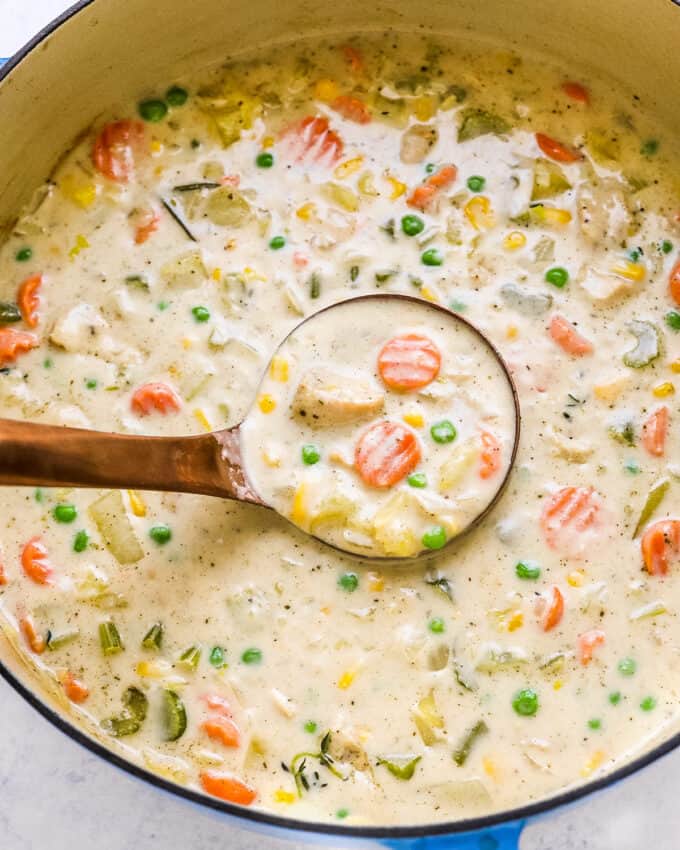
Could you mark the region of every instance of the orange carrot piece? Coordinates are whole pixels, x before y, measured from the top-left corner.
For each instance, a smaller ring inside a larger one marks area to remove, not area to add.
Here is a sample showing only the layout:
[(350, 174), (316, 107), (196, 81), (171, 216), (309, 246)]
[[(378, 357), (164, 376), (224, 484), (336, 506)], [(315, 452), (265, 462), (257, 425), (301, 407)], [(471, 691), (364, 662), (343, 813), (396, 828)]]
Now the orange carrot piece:
[(35, 536), (26, 543), (22, 550), (21, 557), (21, 561), (24, 572), (27, 576), (37, 584), (46, 585), (53, 584), (53, 566), (49, 560), (48, 551), (45, 545), (41, 540), (39, 536)]
[(127, 183), (134, 174), (136, 157), (141, 153), (145, 136), (144, 126), (141, 122), (125, 119), (108, 124), (102, 128), (94, 143), (92, 154), (93, 163), (97, 171), (106, 177), (116, 182)]
[(544, 596), (539, 597), (537, 604), (537, 613), (539, 614), (540, 624), (545, 632), (549, 631), (556, 627), (562, 620), (564, 612), (564, 598), (561, 592), (557, 586), (553, 586)]
[(327, 118), (319, 116), (307, 116), (286, 129), (282, 134), (282, 138), (287, 145), (289, 157), (298, 163), (317, 164), (330, 166), (336, 163), (341, 157), (344, 149), (344, 145), (339, 135), (331, 128)]
[(203, 697), (210, 711), (214, 712), (224, 717), (230, 718), (233, 716), (229, 702), (224, 698), (216, 694), (208, 694)]
[(356, 48), (350, 45), (343, 45), (341, 49), (344, 56), (349, 65), (352, 72), (359, 75), (364, 69), (364, 61), (361, 52)]
[(43, 282), (43, 277), (40, 273), (29, 277), (22, 282), (18, 290), (17, 299), (18, 305), (25, 323), (31, 328), (35, 328), (39, 321), (38, 312), (40, 305), (39, 291)]
[(421, 457), (420, 445), (414, 433), (399, 423), (383, 420), (372, 425), (362, 434), (355, 448), (355, 465), (359, 474), (367, 485), (377, 487), (389, 487), (399, 482), (417, 466)]
[(137, 245), (145, 243), (153, 233), (157, 231), (160, 223), (160, 213), (156, 210), (151, 209), (143, 212), (136, 227), (134, 240)]
[(581, 153), (566, 146), (554, 139), (542, 133), (536, 133), (535, 138), (539, 147), (544, 154), (551, 159), (563, 163), (573, 163), (582, 159)]
[(175, 391), (169, 386), (161, 382), (152, 382), (140, 386), (133, 394), (131, 401), (131, 408), (133, 412), (140, 416), (148, 415), (154, 412), (165, 414), (172, 412), (178, 412), (181, 408), (181, 400)]
[(16, 330), (12, 328), (0, 328), (0, 366), (4, 366), (9, 363), (14, 362), (19, 354), (24, 353), (38, 346), (40, 341), (31, 333)]
[(89, 696), (90, 692), (87, 686), (81, 680), (77, 679), (71, 671), (68, 671), (60, 677), (61, 684), (68, 699), (72, 702), (79, 704), (84, 702)]
[(680, 520), (676, 519), (659, 520), (647, 528), (641, 540), (641, 549), (646, 570), (650, 575), (659, 576), (667, 575), (669, 568), (669, 553), (680, 554)]
[(441, 355), (435, 344), (427, 337), (415, 334), (408, 334), (395, 337), (388, 341), (381, 350), (378, 357), (378, 371), (383, 381), (389, 388), (402, 391), (419, 389), (428, 385), (438, 376), (441, 365)]
[(568, 97), (581, 103), (585, 104), (589, 104), (590, 100), (589, 90), (579, 83), (571, 81), (567, 81), (562, 84), (562, 89)]
[(44, 637), (38, 633), (33, 618), (29, 615), (24, 615), (19, 621), (20, 630), (31, 651), (37, 654), (42, 654), (46, 648), (46, 641)]
[(1, 562), (0, 565), (0, 586), (4, 586), (8, 584), (8, 581), (4, 566)]
[(671, 271), (669, 279), (669, 288), (671, 296), (676, 304), (680, 306), (680, 259), (677, 260)]
[(605, 641), (605, 632), (600, 629), (592, 629), (579, 635), (577, 642), (579, 659), (582, 665), (587, 666), (591, 661), (593, 657), (595, 649), (599, 646), (603, 645)]
[(593, 346), (591, 342), (581, 335), (569, 321), (560, 315), (554, 315), (550, 321), (549, 330), (550, 335), (554, 342), (562, 348), (566, 353), (577, 357), (584, 356), (593, 352)]
[(441, 190), (447, 188), (455, 182), (458, 173), (456, 166), (450, 164), (442, 166), (422, 183), (418, 186), (414, 188), (407, 200), (407, 204), (422, 211), (426, 208)]
[(569, 486), (560, 489), (550, 497), (542, 512), (541, 519), (541, 524), (546, 541), (552, 548), (557, 548), (560, 532), (565, 530), (569, 531), (582, 532), (593, 526), (601, 513), (602, 503), (599, 494), (591, 487), (581, 487)]
[(237, 725), (232, 720), (227, 717), (216, 717), (208, 719), (201, 724), (201, 729), (212, 739), (220, 742), (226, 747), (238, 747), (240, 743), (240, 732)]
[(482, 449), (480, 455), (479, 477), (486, 481), (501, 469), (501, 446), (497, 438), (490, 431), (482, 431), (481, 437)]
[(664, 455), (669, 423), (669, 409), (665, 406), (661, 406), (651, 413), (644, 423), (642, 431), (642, 443), (647, 452), (653, 456), (660, 457)]
[(341, 95), (334, 100), (331, 105), (332, 109), (339, 113), (344, 118), (359, 124), (366, 124), (371, 122), (371, 114), (369, 109), (365, 103), (359, 99), (351, 96)]
[(204, 771), (199, 776), (202, 787), (206, 793), (228, 802), (246, 806), (252, 804), (257, 796), (257, 792), (252, 788), (233, 776), (212, 771)]

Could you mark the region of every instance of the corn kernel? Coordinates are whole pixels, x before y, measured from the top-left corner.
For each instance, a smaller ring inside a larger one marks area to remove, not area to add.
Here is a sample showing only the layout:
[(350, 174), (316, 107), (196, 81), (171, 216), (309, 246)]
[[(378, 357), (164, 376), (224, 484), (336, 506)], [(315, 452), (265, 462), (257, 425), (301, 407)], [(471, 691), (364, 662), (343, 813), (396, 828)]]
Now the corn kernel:
[(419, 428), (423, 427), (424, 423), (424, 418), (422, 414), (417, 412), (410, 412), (403, 415), (403, 421), (415, 428)]
[(334, 100), (339, 94), (339, 90), (337, 84), (333, 81), (329, 79), (320, 79), (315, 86), (315, 98), (324, 102), (328, 103)]
[(296, 524), (300, 526), (304, 526), (308, 515), (306, 507), (306, 487), (304, 483), (297, 488), (294, 496), (291, 513), (291, 520)]
[(157, 154), (161, 152), (163, 148), (162, 144), (158, 139), (153, 139), (150, 144), (150, 149), (152, 154)]
[(680, 359), (679, 359), (672, 362), (671, 361), (670, 367), (671, 371), (676, 374), (680, 374)]
[(559, 226), (567, 224), (572, 221), (572, 214), (567, 210), (558, 208), (544, 207), (541, 218), (546, 224)]
[(585, 580), (585, 575), (581, 570), (576, 570), (569, 573), (567, 577), (567, 583), (572, 587), (580, 587), (584, 584)]
[(563, 682), (560, 680), (555, 680), (553, 684), (553, 688), (555, 691), (559, 691), (563, 686)]
[(499, 771), (497, 766), (495, 762), (488, 756), (484, 756), (482, 759), (482, 766), (485, 772), (489, 777), (493, 779), (497, 779)]
[(327, 616), (331, 613), (331, 609), (332, 610), (330, 606), (324, 606), (320, 608), (320, 612)]
[(390, 183), (392, 190), (390, 196), (390, 200), (395, 200), (402, 196), (407, 191), (407, 185), (401, 181), (391, 175), (387, 175), (386, 179)]
[(603, 401), (611, 402), (616, 400), (616, 399), (626, 387), (629, 381), (628, 377), (622, 377), (608, 383), (594, 386), (594, 393), (597, 398)]
[(438, 296), (434, 293), (432, 289), (424, 285), (420, 290), (420, 296), (425, 300), (435, 303), (439, 302)]
[(517, 338), (519, 333), (518, 329), (516, 325), (509, 325), (506, 330), (506, 338), (511, 340)]
[(264, 136), (261, 142), (261, 145), (263, 149), (271, 148), (274, 144), (275, 140), (273, 136)]
[(364, 161), (364, 156), (357, 156), (338, 165), (333, 172), (335, 177), (339, 179), (344, 179), (358, 171), (361, 167)]
[(297, 209), (296, 213), (297, 217), (305, 221), (309, 221), (314, 214), (316, 210), (316, 205), (312, 202), (308, 202)]
[(182, 346), (184, 350), (189, 350), (193, 345), (194, 340), (192, 338), (188, 337), (184, 337), (183, 339), (182, 337)]
[(217, 281), (218, 283), (221, 279), (222, 275), (222, 271), (221, 269), (216, 267), (212, 272), (211, 276), (213, 280)]
[(477, 195), (469, 200), (464, 207), (464, 213), (466, 217), (475, 230), (489, 229), (495, 225), (495, 216), (489, 198)]
[(295, 794), (291, 792), (287, 791), (283, 789), (277, 789), (274, 794), (274, 801), (280, 803), (291, 804), (295, 802), (296, 798)]
[(128, 490), (128, 496), (133, 514), (137, 517), (145, 517), (147, 512), (146, 505), (141, 496), (134, 490)]
[(272, 468), (278, 468), (281, 463), (281, 458), (277, 454), (270, 450), (264, 449), (261, 454), (263, 460), (266, 465)]
[(436, 100), (431, 96), (421, 96), (415, 101), (414, 108), (414, 116), (420, 121), (428, 121), (433, 117), (436, 111)]
[(658, 398), (662, 398), (675, 394), (675, 389), (674, 384), (670, 382), (664, 382), (657, 385), (653, 388), (653, 395)]
[(86, 238), (81, 234), (76, 235), (75, 245), (69, 250), (69, 257), (73, 259), (83, 250), (90, 247), (90, 244)]
[(202, 409), (198, 408), (193, 411), (194, 417), (203, 428), (208, 432), (213, 430), (212, 426), (205, 413)]
[(356, 669), (351, 669), (344, 672), (339, 679), (337, 684), (338, 688), (345, 690), (349, 688), (352, 684), (356, 676)]
[(587, 761), (581, 771), (581, 776), (585, 778), (591, 775), (603, 762), (605, 758), (605, 753), (601, 750), (597, 750)]
[(258, 406), (262, 413), (266, 414), (270, 413), (274, 410), (276, 406), (276, 402), (274, 398), (269, 394), (262, 394), (258, 399)]
[(517, 610), (512, 613), (512, 615), (507, 622), (507, 629), (509, 632), (513, 632), (522, 627), (524, 620), (524, 616), (521, 611)]
[(72, 176), (67, 176), (60, 184), (62, 192), (67, 197), (79, 206), (83, 208), (88, 208), (95, 201), (97, 193), (97, 188), (95, 182), (81, 182)]
[(385, 582), (384, 577), (380, 574), (376, 572), (370, 571), (367, 577), (369, 582), (368, 587), (371, 592), (380, 592), (384, 590)]
[(357, 184), (359, 190), (361, 194), (369, 196), (376, 196), (379, 194), (374, 184), (374, 177), (371, 171), (365, 171), (359, 178)]
[(612, 269), (613, 273), (628, 280), (635, 282), (641, 282), (645, 279), (646, 273), (646, 269), (644, 265), (626, 260), (615, 265)]
[(519, 231), (512, 231), (506, 235), (503, 241), (503, 246), (506, 250), (513, 251), (520, 249), (526, 244), (526, 236)]
[(267, 277), (261, 274), (251, 267), (248, 266), (243, 268), (243, 274), (247, 282), (258, 281), (267, 282)]
[(289, 376), (289, 363), (285, 358), (278, 356), (274, 356), (271, 361), (270, 368), (270, 375), (272, 379), (282, 383), (288, 382)]

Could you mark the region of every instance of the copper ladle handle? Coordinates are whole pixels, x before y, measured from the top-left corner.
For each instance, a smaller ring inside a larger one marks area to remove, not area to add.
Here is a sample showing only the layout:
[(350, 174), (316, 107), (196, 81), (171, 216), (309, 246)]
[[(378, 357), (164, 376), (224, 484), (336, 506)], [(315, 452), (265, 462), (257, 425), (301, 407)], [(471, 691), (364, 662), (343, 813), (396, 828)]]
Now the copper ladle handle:
[(242, 465), (238, 427), (197, 436), (181, 437), (154, 437), (117, 434), (4, 419), (0, 419), (0, 486), (50, 486), (96, 488), (126, 488), (144, 490), (196, 493), (262, 504), (261, 500), (248, 484)]

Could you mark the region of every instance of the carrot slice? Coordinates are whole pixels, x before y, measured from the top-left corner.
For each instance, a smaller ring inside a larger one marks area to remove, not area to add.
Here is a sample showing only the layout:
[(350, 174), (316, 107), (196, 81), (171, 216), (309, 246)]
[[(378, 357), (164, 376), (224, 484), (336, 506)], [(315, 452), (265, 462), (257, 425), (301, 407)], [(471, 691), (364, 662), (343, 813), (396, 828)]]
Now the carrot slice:
[(671, 296), (677, 305), (680, 305), (680, 258), (672, 268), (669, 279), (669, 288)]
[(564, 598), (561, 592), (557, 586), (553, 586), (546, 595), (539, 597), (537, 604), (537, 613), (539, 614), (541, 626), (545, 632), (549, 631), (556, 627), (562, 620), (564, 612)]
[(53, 584), (53, 566), (49, 560), (48, 551), (45, 545), (41, 540), (39, 536), (35, 536), (28, 541), (23, 548), (21, 555), (21, 561), (23, 569), (26, 575), (37, 584), (46, 585)]
[(153, 233), (157, 231), (160, 223), (160, 213), (156, 210), (150, 209), (143, 212), (136, 227), (134, 240), (137, 245), (145, 243)]
[(39, 323), (38, 311), (40, 303), (39, 291), (43, 282), (43, 278), (41, 274), (37, 274), (29, 277), (21, 283), (18, 291), (17, 300), (24, 322), (31, 328), (35, 328)]
[(395, 337), (388, 341), (381, 350), (378, 357), (378, 371), (384, 383), (392, 389), (403, 391), (422, 388), (432, 382), (438, 375), (441, 364), (441, 355), (435, 344), (427, 337), (415, 334), (408, 334)]
[(140, 386), (133, 394), (131, 401), (131, 407), (134, 413), (140, 416), (148, 415), (154, 412), (165, 414), (172, 412), (178, 412), (181, 408), (181, 400), (174, 390), (169, 386), (161, 382), (152, 382)]
[(331, 129), (327, 118), (318, 116), (307, 116), (284, 131), (281, 138), (286, 142), (290, 158), (300, 163), (316, 164), (330, 166), (336, 163), (341, 157), (344, 149), (344, 145), (339, 135)]
[(664, 455), (665, 447), (669, 424), (669, 409), (665, 406), (661, 406), (654, 411), (647, 419), (643, 425), (642, 434), (642, 443), (647, 452), (653, 456), (660, 457)]
[(208, 694), (203, 697), (210, 711), (214, 712), (225, 717), (232, 718), (232, 713), (229, 702), (224, 698), (215, 694)]
[(209, 794), (226, 801), (241, 805), (250, 805), (257, 798), (257, 792), (252, 788), (233, 776), (212, 771), (204, 771), (199, 776), (202, 787)]
[(89, 696), (90, 691), (86, 685), (81, 680), (77, 679), (70, 670), (60, 677), (61, 684), (68, 699), (73, 702), (79, 704), (84, 702)]
[(364, 62), (363, 57), (360, 51), (351, 45), (343, 45), (341, 49), (343, 54), (353, 73), (358, 74), (364, 70)]
[(38, 346), (40, 341), (31, 333), (16, 330), (12, 328), (0, 328), (0, 366), (4, 366), (9, 363), (14, 362), (19, 354), (24, 353)]
[(560, 315), (554, 315), (550, 321), (549, 330), (550, 335), (554, 342), (562, 348), (567, 354), (578, 357), (593, 353), (593, 346), (591, 342), (581, 335), (569, 321)]
[(234, 721), (226, 717), (209, 718), (201, 724), (201, 729), (212, 739), (220, 742), (226, 747), (238, 747), (240, 743), (240, 733), (238, 728)]
[(570, 535), (574, 532), (582, 532), (594, 526), (600, 515), (602, 508), (602, 502), (598, 493), (591, 487), (581, 487), (569, 486), (560, 489), (551, 496), (544, 508), (541, 517), (541, 524), (546, 541), (551, 548), (557, 548), (560, 542), (560, 536), (565, 532)]
[(486, 481), (501, 469), (501, 445), (497, 438), (490, 432), (486, 431), (482, 431), (481, 437), (482, 449), (480, 455), (479, 477)]
[(571, 81), (567, 81), (562, 84), (562, 89), (568, 97), (581, 103), (589, 104), (590, 100), (589, 90), (579, 83)]
[(46, 648), (46, 641), (44, 637), (38, 633), (33, 618), (29, 615), (24, 615), (19, 621), (19, 625), (21, 632), (29, 647), (35, 654), (42, 654)]
[(0, 586), (4, 586), (8, 584), (8, 580), (6, 574), (4, 566), (1, 562), (0, 564)]
[(116, 182), (127, 183), (134, 174), (136, 157), (141, 153), (145, 135), (144, 125), (140, 122), (126, 119), (117, 121), (104, 126), (95, 140), (92, 153), (92, 158), (95, 168), (104, 176)]
[(389, 487), (399, 482), (417, 466), (421, 457), (420, 445), (414, 433), (399, 423), (383, 420), (369, 427), (360, 438), (355, 448), (355, 467), (366, 484), (376, 487)]
[(407, 200), (407, 204), (422, 211), (426, 209), (441, 190), (447, 188), (455, 182), (458, 173), (456, 166), (450, 164), (442, 166), (422, 183), (413, 190)]
[(592, 629), (579, 635), (577, 641), (579, 658), (582, 665), (587, 666), (593, 658), (594, 650), (599, 646), (603, 645), (605, 641), (605, 632), (600, 629)]
[(538, 145), (542, 152), (549, 158), (562, 163), (573, 163), (582, 159), (582, 155), (578, 152), (566, 146), (554, 139), (542, 133), (536, 133), (535, 138)]
[(654, 522), (645, 532), (641, 540), (641, 547), (644, 563), (647, 571), (650, 575), (659, 576), (666, 575), (669, 570), (669, 553), (680, 554), (680, 519), (667, 519)]
[(359, 124), (366, 124), (371, 122), (371, 114), (366, 104), (360, 99), (345, 95), (340, 95), (332, 102), (331, 107), (346, 119)]

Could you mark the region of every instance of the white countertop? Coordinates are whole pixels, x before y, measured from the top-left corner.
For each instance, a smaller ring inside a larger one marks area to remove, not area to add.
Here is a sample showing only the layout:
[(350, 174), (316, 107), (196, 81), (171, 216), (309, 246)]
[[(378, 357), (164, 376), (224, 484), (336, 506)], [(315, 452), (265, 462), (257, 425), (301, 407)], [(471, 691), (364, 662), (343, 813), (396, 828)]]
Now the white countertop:
[[(45, 721), (4, 682), (0, 681), (2, 720), (0, 724), (0, 850), (209, 850), (282, 850), (293, 845), (234, 830), (214, 816), (146, 786), (91, 755)], [(677, 801), (680, 784), (680, 751), (676, 752), (612, 789), (527, 828), (521, 842), (522, 850), (669, 850), (680, 850), (680, 806)], [(68, 4), (64, 0), (0, 0), (0, 56), (8, 56)]]

